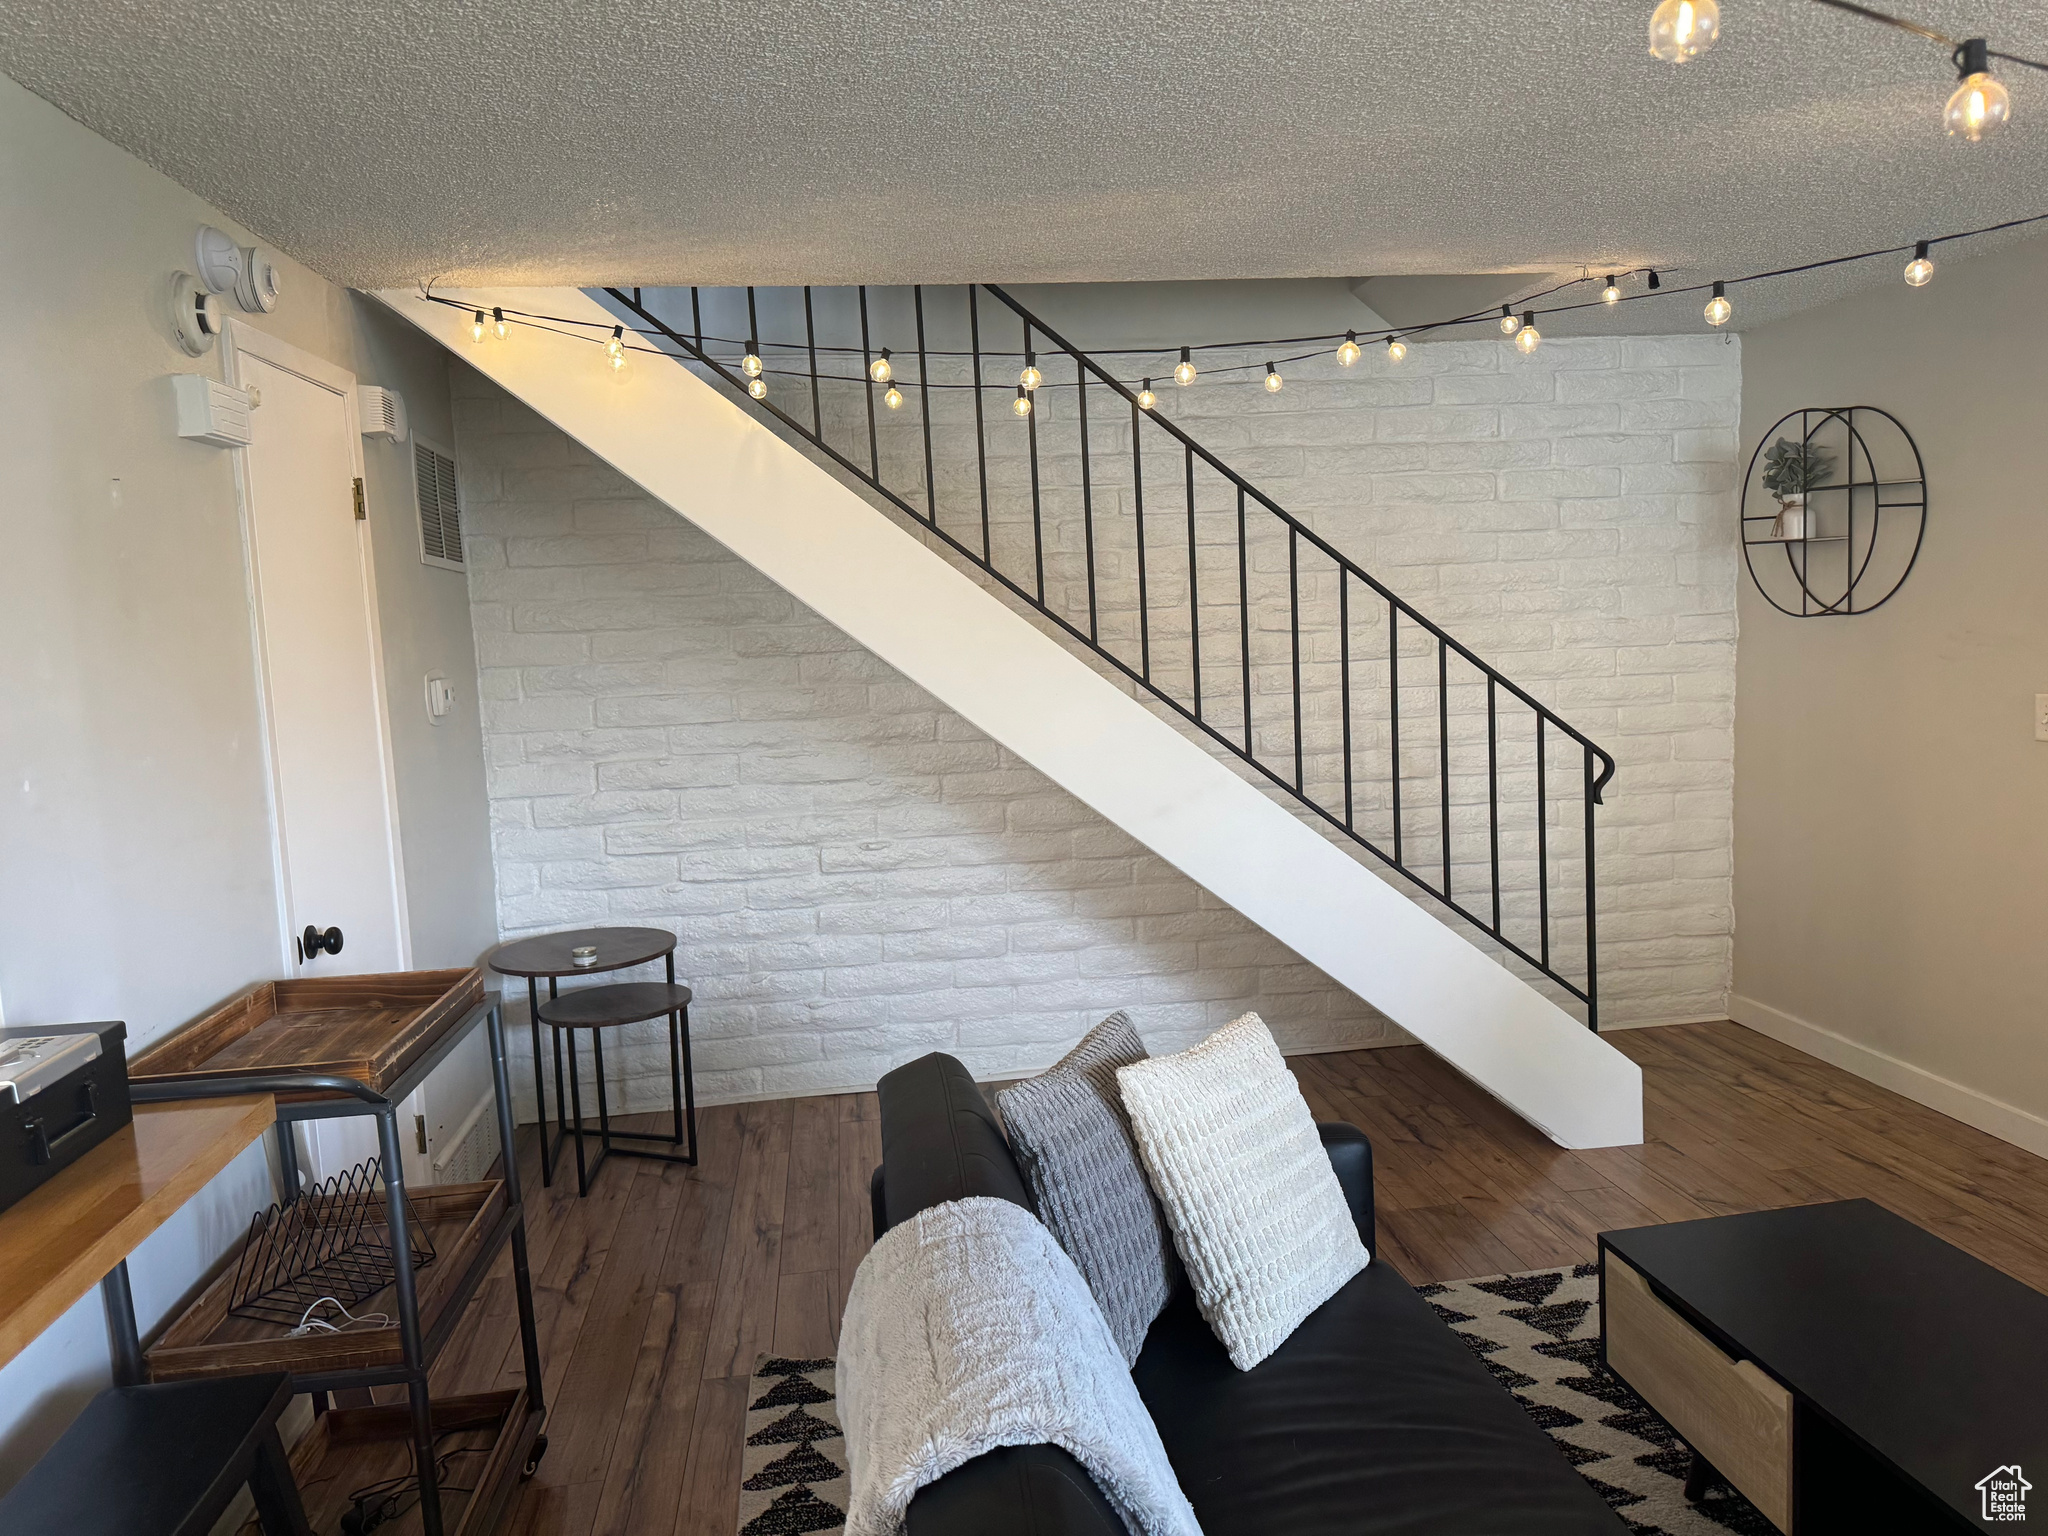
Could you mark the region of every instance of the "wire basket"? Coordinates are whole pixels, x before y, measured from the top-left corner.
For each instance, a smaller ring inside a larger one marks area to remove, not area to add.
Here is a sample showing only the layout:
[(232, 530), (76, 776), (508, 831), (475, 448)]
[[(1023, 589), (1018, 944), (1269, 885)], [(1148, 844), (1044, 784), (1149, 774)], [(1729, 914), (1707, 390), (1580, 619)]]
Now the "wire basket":
[[(252, 1219), (230, 1292), (228, 1312), (241, 1318), (297, 1326), (313, 1303), (329, 1297), (351, 1308), (394, 1283), (395, 1276), (380, 1158), (373, 1156), (309, 1189), (292, 1204), (274, 1204)], [(412, 1266), (415, 1271), (434, 1260), (435, 1252), (422, 1222), (407, 1201)]]

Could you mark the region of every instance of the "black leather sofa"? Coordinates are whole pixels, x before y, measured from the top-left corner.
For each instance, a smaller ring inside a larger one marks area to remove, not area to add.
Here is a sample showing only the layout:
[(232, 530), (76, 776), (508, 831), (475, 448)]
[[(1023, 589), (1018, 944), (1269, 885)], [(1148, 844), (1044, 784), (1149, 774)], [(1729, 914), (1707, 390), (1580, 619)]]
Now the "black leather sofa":
[[(1153, 1324), (1133, 1376), (1206, 1536), (1620, 1536), (1627, 1528), (1464, 1344), (1391, 1266), (1377, 1258), (1250, 1373), (1234, 1369), (1185, 1290)], [(937, 1052), (889, 1073), (878, 1085), (884, 1159), (871, 1184), (875, 1234), (933, 1205), (970, 1196), (993, 1196), (1031, 1207), (1028, 1192), (989, 1104), (961, 1062)], [(908, 1509), (909, 1536), (1129, 1536), (1084, 1469), (1059, 1447), (1009, 1447), (972, 1460), (919, 1492)], [(1318, 1127), (1364, 1242), (1374, 1243), (1371, 1148), (1364, 1134), (1348, 1124)]]

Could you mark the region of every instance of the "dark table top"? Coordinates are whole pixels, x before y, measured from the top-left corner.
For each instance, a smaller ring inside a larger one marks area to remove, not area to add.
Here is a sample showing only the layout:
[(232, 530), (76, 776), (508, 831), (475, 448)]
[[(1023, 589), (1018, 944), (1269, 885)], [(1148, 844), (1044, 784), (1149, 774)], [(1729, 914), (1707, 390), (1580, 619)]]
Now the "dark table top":
[(1664, 1298), (1733, 1354), (1749, 1359), (1836, 1425), (1974, 1524), (1980, 1512), (1979, 1479), (2012, 1463), (2048, 1468), (2048, 1298), (1868, 1200), (1854, 1200), (1603, 1233), (1600, 1241), (1643, 1274)]
[(688, 986), (658, 982), (638, 982), (574, 989), (541, 1003), (537, 1012), (543, 1022), (560, 1027), (600, 1027), (630, 1023), (664, 1016), (688, 1007), (693, 995)]
[[(569, 931), (510, 941), (497, 947), (486, 957), (486, 965), (501, 974), (525, 977), (562, 977), (618, 970), (664, 957), (676, 949), (677, 937), (668, 930), (626, 927), (605, 927)], [(597, 947), (596, 963), (579, 966), (572, 961), (571, 950), (584, 944)]]

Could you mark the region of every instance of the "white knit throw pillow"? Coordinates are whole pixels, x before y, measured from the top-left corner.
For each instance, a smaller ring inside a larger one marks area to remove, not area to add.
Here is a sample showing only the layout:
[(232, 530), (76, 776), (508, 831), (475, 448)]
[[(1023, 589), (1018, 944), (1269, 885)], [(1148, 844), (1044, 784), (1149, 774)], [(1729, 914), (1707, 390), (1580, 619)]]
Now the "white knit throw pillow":
[(1202, 1314), (1239, 1370), (1249, 1370), (1277, 1349), (1303, 1320), (1370, 1262), (1305, 1102), (1265, 1024), (1249, 1012), (1187, 1051), (1123, 1066), (1116, 1075), (1140, 1156), (1163, 1207)]

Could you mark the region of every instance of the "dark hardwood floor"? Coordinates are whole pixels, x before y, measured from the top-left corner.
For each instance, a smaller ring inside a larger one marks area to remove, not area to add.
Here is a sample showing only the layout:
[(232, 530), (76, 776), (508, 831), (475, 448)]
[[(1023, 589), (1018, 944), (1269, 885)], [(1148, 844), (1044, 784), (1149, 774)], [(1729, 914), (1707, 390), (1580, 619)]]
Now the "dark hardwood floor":
[[(702, 1166), (692, 1170), (624, 1160), (609, 1164), (587, 1200), (574, 1199), (573, 1178), (541, 1191), (533, 1136), (522, 1138), (536, 1296), (550, 1407), (550, 1450), (505, 1525), (516, 1536), (733, 1536), (745, 1381), (757, 1353), (831, 1354), (847, 1286), (869, 1242), (867, 1178), (880, 1153), (872, 1094), (716, 1107), (701, 1114)], [(2031, 1285), (2048, 1291), (2048, 1163), (1731, 1023), (1615, 1033), (1610, 1039), (1645, 1067), (1649, 1140), (1639, 1148), (1561, 1151), (1418, 1046), (1294, 1059), (1292, 1065), (1317, 1116), (1356, 1122), (1375, 1143), (1380, 1256), (1416, 1283), (1588, 1261), (1598, 1230), (1867, 1195)], [(516, 1385), (518, 1360), (509, 1281), (498, 1276), (480, 1294), (439, 1371), (445, 1391)]]

